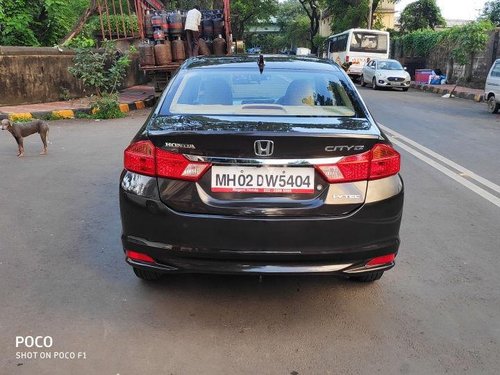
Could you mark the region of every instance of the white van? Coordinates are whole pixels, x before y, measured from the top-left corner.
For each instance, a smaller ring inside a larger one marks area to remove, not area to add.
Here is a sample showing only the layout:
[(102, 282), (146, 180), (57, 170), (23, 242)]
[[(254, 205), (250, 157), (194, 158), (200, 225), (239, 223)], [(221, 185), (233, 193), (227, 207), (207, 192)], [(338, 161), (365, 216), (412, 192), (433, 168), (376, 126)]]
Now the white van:
[(500, 106), (500, 59), (497, 59), (491, 68), (488, 75), (486, 80), (485, 91), (485, 99), (488, 105), (488, 110), (492, 113), (498, 113)]

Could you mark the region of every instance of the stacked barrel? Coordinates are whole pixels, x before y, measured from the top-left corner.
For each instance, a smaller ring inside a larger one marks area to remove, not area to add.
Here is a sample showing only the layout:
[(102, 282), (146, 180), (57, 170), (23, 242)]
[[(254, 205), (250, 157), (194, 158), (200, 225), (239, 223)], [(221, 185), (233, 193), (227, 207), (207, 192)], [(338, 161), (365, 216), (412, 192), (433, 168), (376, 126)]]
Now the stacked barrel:
[[(161, 11), (147, 11), (144, 20), (144, 32), (145, 38), (139, 45), (140, 62), (142, 66), (162, 66), (167, 65), (172, 62), (181, 62), (185, 60), (187, 55), (187, 47), (186, 37), (184, 29), (187, 11), (171, 11), (163, 10)], [(223, 10), (202, 10), (202, 21), (200, 27), (199, 54), (207, 56), (211, 55), (222, 56), (226, 54), (226, 40), (222, 37), (225, 35)]]
[(203, 12), (202, 13), (200, 51), (204, 55), (211, 55), (222, 56), (226, 54), (226, 41), (223, 37), (224, 33), (224, 21), (223, 12), (220, 10), (208, 10)]

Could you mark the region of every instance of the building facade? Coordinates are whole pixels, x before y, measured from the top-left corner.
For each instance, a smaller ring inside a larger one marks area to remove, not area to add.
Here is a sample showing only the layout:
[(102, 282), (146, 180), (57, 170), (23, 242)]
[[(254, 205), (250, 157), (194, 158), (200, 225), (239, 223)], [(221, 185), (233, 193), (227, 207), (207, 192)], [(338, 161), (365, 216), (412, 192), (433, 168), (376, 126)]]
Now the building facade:
[(380, 21), (383, 26), (383, 30), (391, 29), (395, 29), (396, 18), (395, 3), (390, 2), (386, 0), (383, 0), (378, 6), (374, 16), (375, 22)]

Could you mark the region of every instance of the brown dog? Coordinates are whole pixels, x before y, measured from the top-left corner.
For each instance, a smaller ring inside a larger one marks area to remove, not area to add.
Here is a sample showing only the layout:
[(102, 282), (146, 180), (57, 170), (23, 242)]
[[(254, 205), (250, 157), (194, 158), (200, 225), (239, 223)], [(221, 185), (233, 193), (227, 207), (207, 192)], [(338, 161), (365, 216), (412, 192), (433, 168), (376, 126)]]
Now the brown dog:
[(23, 138), (36, 133), (39, 133), (43, 144), (42, 153), (41, 151), (40, 155), (47, 155), (47, 138), (49, 130), (49, 127), (47, 123), (41, 120), (36, 120), (26, 123), (13, 123), (7, 119), (3, 119), (1, 122), (1, 130), (8, 130), (12, 134), (16, 141), (18, 145), (18, 157), (23, 157), (24, 153)]

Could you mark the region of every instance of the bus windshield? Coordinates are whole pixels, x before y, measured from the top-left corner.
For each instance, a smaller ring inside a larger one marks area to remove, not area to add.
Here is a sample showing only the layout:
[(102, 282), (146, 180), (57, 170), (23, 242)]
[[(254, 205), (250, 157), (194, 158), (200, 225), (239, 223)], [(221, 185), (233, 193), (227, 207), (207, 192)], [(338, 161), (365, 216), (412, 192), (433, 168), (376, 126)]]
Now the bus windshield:
[(383, 53), (387, 53), (388, 49), (388, 40), (387, 35), (383, 34), (379, 34), (364, 32), (353, 32), (352, 34), (350, 46), (350, 51), (357, 52), (368, 52)]

